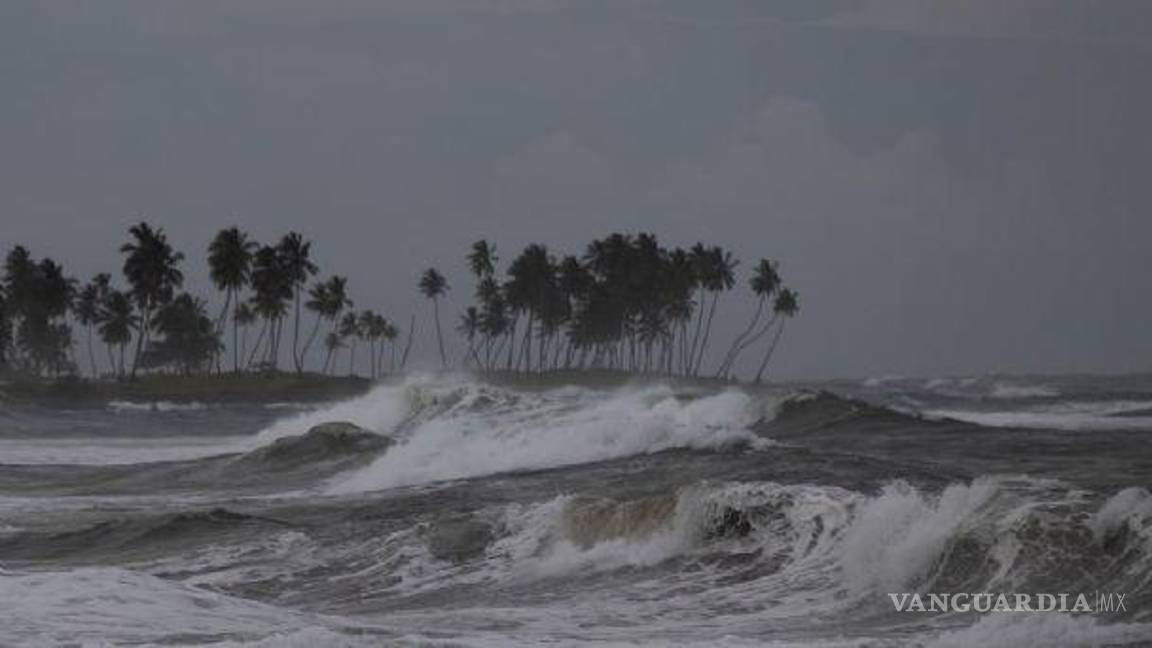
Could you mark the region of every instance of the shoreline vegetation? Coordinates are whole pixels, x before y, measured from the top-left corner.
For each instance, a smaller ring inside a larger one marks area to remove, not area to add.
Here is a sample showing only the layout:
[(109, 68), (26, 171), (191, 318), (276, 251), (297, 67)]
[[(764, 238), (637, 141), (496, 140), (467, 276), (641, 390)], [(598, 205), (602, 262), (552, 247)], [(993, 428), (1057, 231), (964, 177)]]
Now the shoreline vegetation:
[(357, 309), (345, 275), (318, 278), (310, 241), (291, 231), (272, 244), (259, 244), (237, 226), (219, 230), (206, 249), (210, 281), (220, 295), (219, 308), (184, 290), (184, 254), (174, 247), (163, 230), (142, 222), (129, 228), (127, 241), (121, 247), (121, 280), (102, 272), (82, 284), (51, 258), (36, 259), (29, 249), (16, 244), (5, 257), (0, 284), (0, 376), (4, 393), (15, 395), (121, 395), (225, 398), (232, 391), (239, 396), (353, 393), (376, 380), (404, 374), (417, 338), (434, 350), (441, 371), (461, 370), (493, 378), (591, 373), (728, 381), (735, 378), (740, 357), (754, 357), (754, 383), (761, 382), (789, 321), (800, 311), (798, 293), (784, 286), (777, 262), (761, 258), (745, 279), (755, 310), (734, 339), (719, 341), (713, 325), (724, 317), (720, 299), (736, 288), (738, 260), (721, 246), (662, 247), (653, 233), (614, 234), (589, 242), (580, 254), (556, 254), (543, 244), (531, 243), (502, 267), (495, 245), (480, 239), (457, 262), (472, 284), (473, 303), (462, 310), (450, 332), (458, 333), (463, 353), (450, 359), (441, 304), (453, 286), (440, 270), (430, 266), (412, 282), (428, 306), (407, 315), (407, 329), (369, 307)]

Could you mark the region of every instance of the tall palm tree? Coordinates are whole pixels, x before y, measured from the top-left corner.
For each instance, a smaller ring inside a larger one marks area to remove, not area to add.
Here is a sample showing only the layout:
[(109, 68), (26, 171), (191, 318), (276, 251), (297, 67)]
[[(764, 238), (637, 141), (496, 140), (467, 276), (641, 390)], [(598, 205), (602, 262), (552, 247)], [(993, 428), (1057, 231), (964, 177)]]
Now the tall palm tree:
[(274, 370), (278, 367), (280, 334), (283, 320), (288, 308), (287, 304), (293, 297), (292, 276), (283, 268), (283, 258), (276, 248), (266, 245), (258, 249), (253, 258), (250, 282), (254, 292), (251, 301), (253, 309), (264, 321), (248, 361), (251, 365), (263, 342), (264, 363), (267, 368)]
[(338, 349), (343, 347), (343, 340), (340, 334), (336, 331), (332, 331), (325, 336), (324, 345), (326, 352), (325, 361), (322, 368), (322, 373), (326, 376), (329, 372), (329, 368), (333, 355)]
[(712, 294), (707, 320), (695, 363), (691, 375), (697, 375), (703, 362), (709, 339), (719, 297), (722, 292), (729, 290), (735, 285), (734, 269), (740, 263), (735, 260), (730, 252), (726, 252), (716, 245), (709, 250), (701, 279), (702, 288)]
[(310, 260), (311, 242), (307, 242), (298, 232), (290, 232), (281, 239), (277, 247), (277, 251), (281, 258), (282, 271), (286, 274), (285, 279), (290, 283), (293, 297), (294, 309), (294, 322), (292, 352), (295, 368), (298, 374), (303, 373), (303, 357), (299, 350), (299, 334), (301, 310), (301, 292), (309, 277), (315, 275), (318, 271), (317, 265)]
[(491, 245), (485, 240), (479, 240), (473, 243), (471, 250), (467, 257), (470, 269), (478, 279), (493, 275), (498, 258), (495, 254), (495, 247)]
[(482, 328), (481, 324), (482, 318), (478, 309), (474, 306), (469, 306), (461, 316), (457, 329), (465, 338), (467, 345), (467, 350), (465, 355), (464, 364), (466, 366), (474, 361), (476, 368), (481, 368), (482, 364), (475, 348), (475, 341), (477, 334)]
[(799, 311), (798, 294), (793, 290), (786, 288), (781, 288), (776, 296), (773, 306), (774, 313), (780, 317), (780, 324), (758, 370), (753, 382), (759, 384), (771, 358), (783, 333), (787, 319), (794, 317)]
[(439, 350), (442, 362), (442, 368), (447, 368), (447, 364), (439, 315), (439, 299), (449, 289), (445, 279), (435, 268), (428, 268), (422, 276), (419, 282), (419, 291), (427, 298), (431, 300), (433, 304), (435, 325)]
[(237, 302), (233, 310), (232, 317), (235, 326), (239, 326), (241, 330), (241, 334), (239, 352), (239, 357), (247, 357), (247, 351), (248, 331), (251, 325), (256, 321), (257, 317), (250, 304), (246, 302)]
[(131, 287), (131, 294), (140, 313), (139, 330), (130, 376), (135, 377), (144, 343), (149, 335), (152, 316), (156, 308), (172, 299), (175, 290), (183, 285), (183, 274), (177, 267), (184, 257), (173, 249), (161, 228), (154, 229), (144, 221), (128, 229), (132, 240), (120, 247), (120, 252), (125, 255), (123, 272)]
[(77, 294), (73, 309), (78, 323), (86, 329), (86, 343), (91, 377), (96, 378), (98, 374), (93, 346), (93, 328), (99, 323), (102, 294), (100, 286), (93, 280), (82, 287)]
[(133, 332), (139, 330), (141, 318), (135, 311), (133, 301), (126, 293), (112, 289), (107, 294), (102, 302), (98, 330), (103, 341), (108, 345), (109, 349), (119, 349), (119, 361), (112, 361), (112, 369), (118, 378), (123, 378), (125, 374), (125, 349), (128, 343), (132, 340)]
[(753, 276), (749, 280), (749, 284), (753, 292), (757, 297), (757, 305), (752, 318), (747, 326), (735, 339), (718, 370), (715, 376), (723, 378), (728, 377), (739, 356), (749, 344), (748, 339), (759, 323), (768, 300), (772, 299), (776, 292), (781, 287), (781, 278), (778, 271), (779, 263), (762, 258), (755, 268)]
[[(216, 322), (217, 331), (222, 331), (224, 322), (239, 291), (249, 283), (253, 256), (259, 246), (256, 242), (249, 239), (247, 233), (234, 226), (219, 231), (208, 247), (208, 261), (211, 279), (218, 290), (225, 292), (226, 298)], [(232, 326), (232, 347), (234, 362), (234, 372), (238, 373), (240, 369), (240, 354), (238, 346), (238, 324), (233, 317)]]
[(305, 308), (316, 314), (316, 320), (301, 352), (301, 358), (306, 357), (317, 335), (322, 321), (330, 321), (334, 330), (341, 313), (348, 308), (352, 308), (354, 304), (347, 294), (347, 278), (342, 276), (332, 276), (327, 281), (315, 283), (309, 291), (309, 299), (305, 304)]
[(351, 344), (348, 345), (349, 351), (349, 376), (355, 376), (355, 356), (356, 342), (361, 335), (360, 322), (355, 312), (347, 312), (340, 321), (338, 333), (342, 341), (351, 339)]

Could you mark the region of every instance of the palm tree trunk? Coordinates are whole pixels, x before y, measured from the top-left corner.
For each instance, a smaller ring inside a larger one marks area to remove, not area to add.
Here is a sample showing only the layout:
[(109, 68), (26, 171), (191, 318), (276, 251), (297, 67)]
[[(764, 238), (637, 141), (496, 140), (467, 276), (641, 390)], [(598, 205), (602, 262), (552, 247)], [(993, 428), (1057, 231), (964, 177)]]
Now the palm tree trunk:
[(702, 364), (709, 339), (720, 291), (714, 291), (713, 298), (710, 307), (703, 338), (700, 345), (698, 356), (696, 360), (692, 375), (697, 375)]
[(90, 323), (87, 327), (87, 348), (90, 364), (91, 373), (94, 380), (97, 376), (97, 370), (96, 366), (92, 340), (92, 331), (93, 327)]
[(754, 329), (762, 314), (766, 301), (766, 297), (762, 294), (758, 301), (756, 310), (754, 316), (746, 328), (737, 337), (732, 344), (717, 372), (715, 377), (719, 378), (726, 377), (727, 372), (735, 362), (739, 354), (742, 349), (741, 344)]
[(308, 337), (300, 355), (301, 359), (301, 363), (303, 366), (303, 361), (311, 347), (317, 335), (322, 319), (322, 317), (318, 312), (314, 326)]
[(250, 355), (247, 362), (247, 366), (250, 368), (261, 347), (270, 324), (270, 319), (265, 318), (257, 338), (254, 344)]
[(294, 291), (294, 306), (295, 316), (293, 335), (293, 359), (296, 371), (298, 375), (303, 373), (302, 356), (299, 351), (298, 344), (299, 332), (301, 315), (300, 298), (300, 284), (296, 284)]
[(760, 366), (753, 382), (756, 384), (760, 383), (765, 370), (777, 346), (785, 327), (785, 321), (782, 319), (780, 325), (771, 343)]
[(447, 368), (446, 356), (444, 346), (442, 333), (439, 314), (438, 301), (438, 297), (433, 297), (434, 314), (439, 352), (441, 357), (443, 370)]
[(149, 329), (150, 309), (142, 309), (141, 313), (140, 328), (138, 332), (137, 341), (132, 363), (131, 373), (130, 378), (135, 379), (139, 361), (147, 333)]
[(416, 317), (413, 313), (410, 319), (410, 324), (408, 332), (408, 338), (401, 358), (400, 369), (402, 370), (406, 367), (406, 363), (413, 343)]

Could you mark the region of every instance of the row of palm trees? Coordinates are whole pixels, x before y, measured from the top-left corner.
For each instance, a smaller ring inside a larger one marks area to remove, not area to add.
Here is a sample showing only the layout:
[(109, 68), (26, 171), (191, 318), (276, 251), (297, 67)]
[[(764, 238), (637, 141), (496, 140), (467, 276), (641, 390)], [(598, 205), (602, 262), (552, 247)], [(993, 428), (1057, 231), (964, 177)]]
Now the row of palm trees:
[[(403, 350), (398, 348), (401, 329), (373, 310), (354, 310), (346, 276), (335, 275), (309, 283), (318, 273), (310, 241), (293, 231), (271, 244), (260, 244), (236, 226), (219, 231), (207, 247), (209, 277), (224, 299), (217, 315), (209, 317), (205, 301), (184, 291), (183, 254), (173, 248), (163, 230), (142, 222), (129, 229), (129, 241), (122, 246), (124, 289), (116, 287), (110, 274), (101, 273), (82, 286), (51, 259), (36, 260), (20, 245), (7, 255), (0, 295), (0, 368), (39, 375), (77, 372), (72, 324), (84, 329), (89, 374), (98, 375), (94, 333), (105, 343), (108, 370), (117, 377), (135, 377), (141, 371), (216, 372), (277, 371), (282, 355), (288, 355), (294, 372), (303, 373), (317, 341), (323, 342), (321, 373), (337, 372), (338, 350), (347, 349), (348, 373), (356, 373), (357, 349), (366, 347), (371, 378), (404, 369), (413, 343), (416, 321), (413, 315)], [(594, 369), (701, 376), (713, 342), (713, 327), (722, 296), (735, 287), (738, 262), (724, 248), (698, 243), (688, 249), (662, 247), (653, 234), (614, 234), (590, 242), (582, 255), (555, 256), (542, 244), (529, 244), (501, 273), (495, 247), (484, 239), (473, 244), (465, 260), (475, 280), (475, 303), (464, 310), (456, 328), (467, 346), (461, 363), (471, 370), (525, 372)], [(785, 323), (799, 311), (797, 294), (782, 285), (778, 263), (763, 258), (754, 268), (748, 284), (757, 303), (753, 315), (714, 367), (713, 377), (730, 378), (744, 352), (763, 350), (755, 379), (760, 382), (784, 332)], [(440, 366), (450, 366), (441, 323), (441, 301), (450, 288), (444, 274), (431, 267), (420, 276), (417, 288), (429, 300)], [(257, 334), (249, 348), (251, 330)]]
[[(222, 372), (230, 351), (230, 371), (278, 370), (286, 318), (292, 317), (290, 358), (295, 372), (304, 373), (306, 359), (322, 328), (327, 327), (324, 371), (335, 370), (334, 354), (338, 349), (349, 348), (349, 373), (355, 372), (355, 341), (368, 342), (372, 377), (397, 368), (394, 347), (399, 331), (391, 322), (369, 309), (353, 313), (345, 276), (333, 276), (317, 282), (304, 294), (305, 283), (319, 271), (311, 256), (311, 243), (292, 231), (272, 245), (261, 245), (236, 226), (219, 231), (208, 246), (207, 257), (211, 280), (224, 296), (220, 313), (210, 319), (205, 301), (181, 290), (185, 278), (180, 266), (185, 257), (171, 246), (163, 230), (142, 222), (129, 229), (129, 241), (122, 246), (124, 289), (114, 287), (112, 275), (103, 272), (84, 285), (65, 275), (62, 267), (51, 259), (35, 260), (26, 248), (16, 245), (6, 258), (0, 292), (0, 370), (36, 376), (78, 373), (72, 325), (82, 327), (86, 341), (88, 374), (99, 376), (94, 340), (96, 334), (106, 347), (108, 371), (117, 377), (134, 377), (141, 371)], [(314, 312), (315, 321), (309, 334), (302, 339), (303, 310)], [(383, 362), (384, 343), (394, 348), (388, 365)], [(259, 333), (249, 350), (248, 332), (255, 327)], [(223, 343), (230, 323), (231, 345)]]
[[(595, 368), (689, 376), (702, 376), (720, 298), (735, 286), (737, 261), (724, 248), (698, 243), (689, 249), (661, 247), (655, 235), (615, 233), (589, 243), (582, 256), (567, 255), (557, 258), (542, 244), (529, 244), (508, 266), (505, 280), (498, 279), (496, 247), (483, 239), (474, 243), (466, 259), (475, 280), (475, 304), (466, 308), (457, 328), (468, 344), (463, 363), (476, 370), (533, 372)], [(784, 332), (786, 321), (799, 313), (798, 293), (782, 285), (778, 263), (763, 258), (755, 267), (748, 283), (757, 303), (752, 318), (723, 355), (712, 376), (730, 379), (741, 355), (759, 345), (764, 349), (754, 380), (760, 382)], [(448, 366), (440, 325), (439, 302), (449, 288), (441, 272), (430, 267), (419, 280), (420, 292), (431, 300), (442, 366)]]

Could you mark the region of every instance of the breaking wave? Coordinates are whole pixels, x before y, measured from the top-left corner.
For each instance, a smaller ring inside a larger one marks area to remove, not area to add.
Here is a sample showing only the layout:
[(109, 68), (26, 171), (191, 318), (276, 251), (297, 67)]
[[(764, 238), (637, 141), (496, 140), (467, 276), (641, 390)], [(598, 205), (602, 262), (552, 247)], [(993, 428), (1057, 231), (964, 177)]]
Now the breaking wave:
[(328, 489), (334, 493), (356, 492), (520, 470), (547, 468), (606, 460), (675, 448), (716, 449), (739, 446), (766, 447), (769, 443), (748, 429), (769, 414), (761, 402), (736, 389), (715, 393), (678, 391), (666, 385), (623, 388), (607, 393), (573, 387), (537, 392), (519, 392), (463, 380), (415, 382), (396, 387), (384, 387), (360, 399), (320, 413), (312, 413), (261, 434), (261, 438), (282, 435), (318, 420), (338, 418), (394, 435), (398, 443), (364, 470), (335, 479)]

